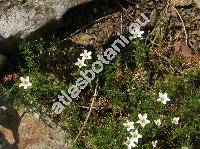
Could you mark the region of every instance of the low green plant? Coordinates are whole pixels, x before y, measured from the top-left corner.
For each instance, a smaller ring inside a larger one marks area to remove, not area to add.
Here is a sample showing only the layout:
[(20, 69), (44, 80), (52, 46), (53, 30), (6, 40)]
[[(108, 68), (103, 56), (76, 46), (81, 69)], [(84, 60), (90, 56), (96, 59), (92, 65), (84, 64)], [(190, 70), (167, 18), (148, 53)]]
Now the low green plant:
[[(123, 125), (127, 120), (135, 122), (135, 126), (142, 136), (137, 144), (138, 148), (152, 148), (152, 141), (158, 141), (157, 147), (162, 148), (177, 148), (186, 147), (190, 148), (199, 141), (199, 129), (200, 123), (199, 119), (200, 95), (200, 72), (199, 68), (184, 69), (180, 65), (179, 59), (173, 54), (171, 63), (167, 65), (162, 61), (159, 60), (160, 56), (152, 56), (150, 46), (142, 40), (140, 41), (133, 41), (128, 48), (123, 50), (111, 64), (105, 66), (103, 71), (99, 76), (99, 82), (98, 95), (95, 101), (100, 104), (93, 110), (89, 120), (79, 139), (72, 146), (72, 148), (86, 148), (99, 149), (112, 148), (116, 149), (127, 148), (124, 144), (126, 137), (130, 137), (130, 134)], [(67, 90), (70, 85), (78, 78), (80, 70), (74, 66), (76, 54), (72, 54), (73, 58), (68, 54), (62, 55), (68, 50), (74, 51), (67, 46), (64, 50), (59, 47), (60, 42), (49, 43), (40, 38), (39, 40), (29, 41), (22, 44), (20, 57), (24, 60), (17, 75), (18, 77), (9, 81), (3, 81), (1, 88), (8, 99), (13, 101), (17, 107), (24, 106), (30, 112), (45, 113), (54, 120), (58, 117), (51, 110), (51, 106), (57, 99), (57, 97), (61, 90)], [(93, 93), (96, 85), (94, 80), (87, 88), (82, 91), (77, 100), (74, 100), (71, 105), (67, 106), (59, 118), (59, 125), (68, 132), (66, 139), (74, 141), (84, 122), (90, 106)], [(25, 90), (19, 87), (20, 81), (19, 77), (29, 76), (32, 86)], [(147, 113), (149, 122), (143, 129), (138, 122), (138, 114), (144, 114)], [(158, 101), (159, 93), (167, 93), (170, 100), (165, 105)], [(180, 117), (178, 124), (171, 123), (174, 117)], [(177, 73), (171, 68), (176, 66), (181, 69), (181, 73)], [(154, 121), (161, 118), (161, 126), (157, 126)], [(86, 68), (90, 67), (91, 61), (89, 61)], [(81, 47), (73, 47), (76, 48), (83, 50)], [(60, 71), (61, 68), (64, 72)]]

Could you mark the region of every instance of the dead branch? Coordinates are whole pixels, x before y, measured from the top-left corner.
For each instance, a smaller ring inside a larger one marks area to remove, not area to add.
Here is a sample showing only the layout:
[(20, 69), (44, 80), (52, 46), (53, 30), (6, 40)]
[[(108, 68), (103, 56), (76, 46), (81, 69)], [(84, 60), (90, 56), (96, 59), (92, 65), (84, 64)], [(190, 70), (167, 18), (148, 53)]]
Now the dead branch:
[(84, 123), (82, 127), (77, 136), (73, 142), (73, 144), (76, 142), (82, 133), (87, 124), (88, 121), (92, 111), (93, 107), (93, 105), (97, 96), (97, 90), (99, 85), (98, 84), (98, 79), (97, 77), (95, 91), (94, 90), (94, 95), (92, 97), (92, 101), (89, 112), (88, 113)]

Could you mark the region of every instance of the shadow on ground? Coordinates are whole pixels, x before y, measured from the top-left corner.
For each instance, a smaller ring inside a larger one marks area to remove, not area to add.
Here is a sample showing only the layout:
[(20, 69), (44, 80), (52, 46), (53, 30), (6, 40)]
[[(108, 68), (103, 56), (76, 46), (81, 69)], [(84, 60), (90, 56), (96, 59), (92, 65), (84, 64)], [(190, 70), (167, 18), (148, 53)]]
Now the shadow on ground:
[[(41, 28), (34, 32), (28, 37), (27, 36), (26, 40), (31, 40), (40, 37), (42, 37), (46, 39), (50, 42), (54, 40), (55, 38), (59, 38), (61, 40), (65, 38), (67, 36), (69, 36), (74, 33), (78, 30), (91, 25), (97, 20), (100, 18), (118, 11), (121, 9), (114, 0), (94, 0), (94, 1), (75, 7), (71, 9), (66, 12), (61, 20), (53, 20)], [(8, 72), (14, 71), (18, 71), (19, 67), (18, 65), (18, 61), (20, 61), (19, 54), (19, 45), (21, 41), (20, 39), (15, 39), (11, 38), (4, 41), (4, 43), (0, 42), (0, 49), (12, 49), (10, 50), (0, 51), (0, 55), (1, 54), (5, 55), (8, 59), (7, 64), (5, 64), (4, 69), (0, 70), (1, 72), (0, 77), (5, 75)]]
[(20, 123), (21, 118), (22, 118), (25, 113), (21, 114), (23, 115), (21, 116), (20, 117), (17, 111), (13, 106), (11, 103), (7, 103), (3, 97), (4, 96), (0, 95), (0, 126), (7, 129), (11, 131), (14, 139), (14, 143), (10, 143), (7, 139), (5, 135), (0, 129), (0, 149), (18, 149), (19, 138), (19, 134), (18, 130)]

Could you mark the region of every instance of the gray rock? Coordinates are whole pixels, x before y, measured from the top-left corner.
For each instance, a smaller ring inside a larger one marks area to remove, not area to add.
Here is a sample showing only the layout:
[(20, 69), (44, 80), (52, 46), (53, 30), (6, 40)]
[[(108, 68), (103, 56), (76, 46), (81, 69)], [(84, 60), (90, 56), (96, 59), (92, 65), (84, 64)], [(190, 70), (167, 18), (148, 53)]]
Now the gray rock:
[[(25, 38), (45, 25), (53, 21), (55, 22), (60, 20), (66, 11), (76, 6), (87, 2), (92, 1), (93, 0), (0, 0), (0, 50), (4, 49), (5, 50), (8, 46), (12, 46), (14, 45), (16, 40), (19, 40)], [(48, 30), (48, 25), (47, 28)]]
[(194, 2), (196, 5), (199, 10), (200, 8), (200, 0), (194, 0)]

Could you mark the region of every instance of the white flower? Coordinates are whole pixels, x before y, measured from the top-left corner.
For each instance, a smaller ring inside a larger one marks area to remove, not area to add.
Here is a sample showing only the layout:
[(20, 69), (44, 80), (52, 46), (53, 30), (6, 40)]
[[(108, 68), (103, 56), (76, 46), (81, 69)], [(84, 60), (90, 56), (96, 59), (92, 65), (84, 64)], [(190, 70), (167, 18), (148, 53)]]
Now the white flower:
[(78, 58), (76, 63), (74, 64), (76, 65), (80, 68), (82, 68), (82, 67), (87, 65), (84, 63), (85, 61), (85, 59), (80, 59)]
[(137, 128), (134, 132), (130, 132), (130, 133), (132, 136), (132, 138), (131, 138), (134, 142), (138, 143), (138, 139), (143, 137), (142, 136), (142, 135), (138, 133), (138, 132)]
[(83, 57), (81, 58), (85, 60), (88, 59), (92, 59), (91, 54), (93, 53), (91, 51), (87, 52), (87, 50), (83, 50), (85, 51), (79, 55)]
[(176, 124), (180, 123), (179, 122), (180, 117), (175, 117), (172, 119), (172, 123)]
[(153, 148), (155, 148), (157, 145), (158, 141), (156, 140), (154, 141), (152, 141)]
[(25, 76), (27, 77), (22, 78), (24, 77), (20, 77), (20, 80), (23, 82), (19, 84), (19, 87), (24, 87), (24, 89), (26, 89), (30, 86), (32, 86), (32, 85), (29, 80), (29, 76)]
[(171, 101), (170, 100), (167, 95), (167, 93), (161, 94), (163, 93), (159, 93), (159, 99), (158, 97), (157, 101), (160, 101), (164, 104), (166, 104), (167, 101)]
[(188, 147), (181, 147), (181, 149), (188, 149)]
[(137, 147), (137, 146), (132, 138), (127, 137), (127, 141), (124, 143), (126, 144), (128, 149), (132, 149), (132, 147), (135, 148), (133, 147)]
[(150, 123), (149, 119), (148, 121), (147, 119), (147, 115), (146, 112), (143, 116), (140, 114), (138, 114), (138, 116), (139, 120), (135, 123), (140, 123), (143, 128), (144, 128), (146, 124)]
[(131, 122), (127, 120), (127, 123), (123, 123), (124, 126), (127, 127), (127, 131), (134, 130), (135, 129), (134, 124), (134, 122)]
[(129, 32), (133, 35), (133, 38), (137, 38), (140, 37), (141, 39), (142, 35), (143, 33), (144, 35), (144, 31), (142, 31), (141, 32), (140, 27), (135, 27), (133, 31)]
[(155, 125), (160, 126), (161, 124), (161, 120), (159, 119), (155, 120), (154, 121)]

